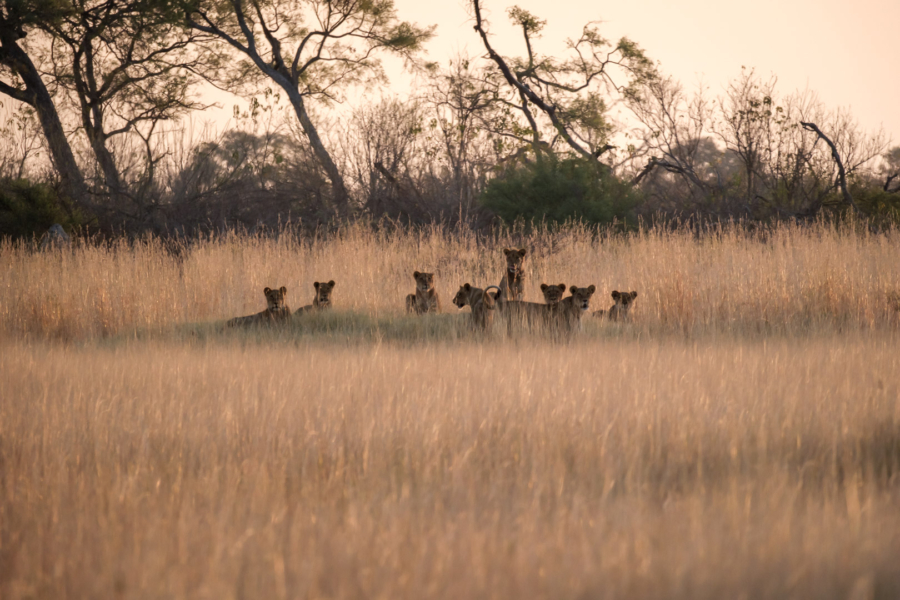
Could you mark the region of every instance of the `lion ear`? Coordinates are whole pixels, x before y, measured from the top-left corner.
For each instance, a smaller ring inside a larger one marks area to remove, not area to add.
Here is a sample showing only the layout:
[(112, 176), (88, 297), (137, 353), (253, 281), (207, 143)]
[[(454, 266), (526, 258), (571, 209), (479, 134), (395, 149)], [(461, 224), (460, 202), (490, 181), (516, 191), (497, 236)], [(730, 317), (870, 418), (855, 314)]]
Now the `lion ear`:
[(267, 288), (264, 288), (264, 294), (267, 295), (271, 292), (271, 289), (269, 287), (265, 287)]
[(418, 278), (420, 274), (420, 272), (415, 270), (413, 274), (414, 278)]
[(631, 294), (633, 299), (637, 297), (638, 295), (637, 291), (632, 291)]
[(527, 252), (526, 248), (522, 248), (518, 250), (518, 252), (523, 258), (527, 253)]
[(540, 286), (540, 288), (542, 292), (547, 290), (550, 286), (548, 284), (542, 283)]
[(566, 288), (565, 284), (563, 283), (562, 283), (557, 286), (560, 290), (560, 291), (564, 292)]
[(508, 256), (512, 251), (512, 249), (508, 248), (503, 248), (503, 250), (504, 254)]
[(587, 288), (589, 293), (592, 294), (596, 291), (596, 289), (595, 285), (592, 284)]
[(330, 280), (328, 283), (329, 287), (333, 288), (335, 286), (335, 282), (334, 280)]
[(614, 290), (611, 295), (611, 297), (615, 300), (619, 298), (620, 294), (618, 291)]
[(285, 286), (282, 286), (280, 289), (281, 293), (284, 295), (286, 295), (286, 291), (287, 291)]
[(465, 283), (463, 286), (463, 290), (464, 288), (467, 292), (468, 291), (471, 289), (471, 285), (469, 283)]
[(320, 283), (316, 281), (314, 284), (313, 283), (315, 289), (318, 290)]
[(570, 292), (570, 293), (574, 294), (577, 290), (578, 289), (577, 286), (573, 285), (574, 286), (571, 286), (569, 290)]

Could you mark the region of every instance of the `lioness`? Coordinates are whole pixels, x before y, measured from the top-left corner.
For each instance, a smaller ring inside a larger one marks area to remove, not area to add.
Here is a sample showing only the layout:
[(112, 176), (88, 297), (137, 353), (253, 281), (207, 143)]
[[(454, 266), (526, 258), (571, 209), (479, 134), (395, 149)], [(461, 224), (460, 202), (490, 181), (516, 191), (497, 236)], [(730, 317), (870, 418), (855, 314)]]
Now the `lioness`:
[(267, 303), (267, 309), (259, 313), (248, 316), (233, 318), (227, 322), (227, 327), (243, 326), (261, 324), (271, 324), (282, 321), (289, 320), (291, 316), (291, 310), (285, 301), (286, 293), (286, 287), (282, 287), (274, 290), (266, 286), (264, 293)]
[(406, 304), (407, 312), (421, 314), (432, 312), (436, 313), (440, 312), (440, 300), (438, 295), (434, 286), (434, 274), (414, 271), (413, 276), (416, 283), (416, 290), (415, 294), (409, 294), (406, 298)]
[(589, 310), (591, 298), (597, 289), (593, 284), (589, 286), (580, 288), (576, 286), (571, 286), (570, 291), (571, 295), (563, 299), (557, 304), (551, 307), (551, 311), (555, 318), (556, 323), (570, 330), (574, 329), (576, 325), (580, 324), (581, 317)]
[(613, 291), (611, 296), (614, 300), (614, 304), (609, 310), (599, 310), (593, 313), (593, 316), (602, 318), (606, 316), (613, 321), (625, 321), (629, 318), (628, 314), (632, 304), (638, 295), (636, 291), (626, 292)]
[(544, 325), (546, 326), (553, 311), (552, 307), (559, 303), (565, 291), (565, 284), (553, 285), (541, 284), (540, 288), (544, 297), (545, 304), (516, 300), (510, 300), (504, 297), (504, 293), (502, 289), (498, 292), (496, 299), (499, 310), (506, 318), (511, 332), (515, 325), (530, 327)]
[(496, 304), (496, 298), (497, 294), (492, 294), (486, 290), (493, 288), (498, 289), (497, 286), (490, 286), (486, 289), (476, 288), (465, 282), (460, 288), (453, 300), (453, 304), (460, 309), (467, 305), (471, 307), (472, 321), (475, 326), (485, 329), (493, 322), (493, 315)]
[(330, 309), (332, 305), (331, 300), (332, 292), (336, 282), (332, 280), (328, 282), (314, 282), (314, 286), (316, 293), (312, 304), (304, 306), (298, 309), (294, 314), (299, 314), (314, 311)]
[(562, 299), (566, 290), (566, 285), (563, 283), (556, 285), (549, 285), (543, 282), (540, 286), (544, 299), (545, 304), (552, 305), (559, 303)]
[(525, 279), (524, 264), (527, 251), (524, 247), (519, 249), (513, 248), (504, 248), (503, 251), (506, 257), (506, 269), (502, 279), (499, 285), (500, 295), (505, 301), (515, 301), (524, 299)]

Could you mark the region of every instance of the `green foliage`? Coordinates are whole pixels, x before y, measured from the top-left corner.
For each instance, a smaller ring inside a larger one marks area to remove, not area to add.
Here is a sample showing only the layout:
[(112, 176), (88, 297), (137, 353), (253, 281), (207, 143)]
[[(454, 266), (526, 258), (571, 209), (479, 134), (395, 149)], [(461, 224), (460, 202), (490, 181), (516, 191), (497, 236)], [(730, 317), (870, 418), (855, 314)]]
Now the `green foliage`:
[(544, 156), (541, 161), (519, 164), (489, 182), (481, 198), (483, 206), (492, 211), (508, 224), (517, 221), (559, 223), (572, 220), (578, 220), (591, 224), (601, 224), (628, 220), (639, 199), (638, 192), (629, 185), (619, 180), (605, 167), (597, 162), (579, 158), (558, 159), (551, 156)]
[(875, 182), (858, 182), (851, 180), (850, 185), (850, 191), (854, 201), (863, 213), (877, 220), (882, 220), (900, 224), (900, 192), (887, 192)]
[(546, 20), (541, 19), (527, 11), (517, 6), (513, 6), (507, 10), (509, 18), (512, 22), (521, 26), (526, 34), (538, 37), (546, 24)]
[(0, 237), (27, 238), (34, 236), (40, 237), (51, 225), (59, 222), (67, 231), (81, 223), (79, 214), (67, 211), (54, 190), (46, 184), (31, 182), (25, 179), (0, 180)]

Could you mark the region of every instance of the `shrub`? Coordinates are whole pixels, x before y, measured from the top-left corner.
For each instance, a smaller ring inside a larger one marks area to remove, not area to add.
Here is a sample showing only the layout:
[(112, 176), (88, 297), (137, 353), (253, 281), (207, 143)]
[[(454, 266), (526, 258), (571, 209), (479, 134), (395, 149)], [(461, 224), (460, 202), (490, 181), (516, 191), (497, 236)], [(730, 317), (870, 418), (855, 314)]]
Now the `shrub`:
[(615, 220), (624, 221), (632, 216), (634, 208), (640, 199), (639, 192), (627, 183), (621, 181), (603, 165), (582, 159), (558, 159), (551, 157), (545, 157), (540, 161), (518, 164), (489, 182), (482, 196), (482, 204), (508, 224), (520, 219), (527, 221), (557, 223), (574, 220), (592, 224), (605, 224)]
[(0, 180), (0, 237), (11, 237), (16, 239), (42, 235), (52, 225), (59, 222), (67, 231), (80, 224), (79, 214), (66, 210), (54, 189), (44, 183), (34, 183), (25, 179), (11, 179), (9, 180)]

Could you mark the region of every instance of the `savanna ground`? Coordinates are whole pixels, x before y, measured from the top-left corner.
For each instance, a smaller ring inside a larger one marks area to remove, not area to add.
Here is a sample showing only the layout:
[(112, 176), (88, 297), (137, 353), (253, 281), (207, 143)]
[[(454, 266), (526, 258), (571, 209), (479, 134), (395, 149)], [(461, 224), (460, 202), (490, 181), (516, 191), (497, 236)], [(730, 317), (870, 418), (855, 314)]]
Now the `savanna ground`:
[[(29, 598), (747, 598), (875, 599), (900, 597), (900, 330), (895, 293), (900, 289), (900, 233), (871, 235), (853, 227), (821, 225), (803, 228), (782, 225), (755, 233), (726, 227), (701, 236), (678, 230), (605, 237), (577, 227), (486, 242), (464, 233), (377, 233), (355, 226), (323, 239), (223, 237), (172, 248), (153, 240), (42, 253), (6, 243), (0, 253), (0, 598)], [(503, 327), (475, 336), (449, 301), (460, 283), (498, 283), (504, 244), (529, 247), (529, 298), (537, 301), (539, 282), (599, 286), (594, 308), (608, 308), (612, 289), (640, 291), (629, 325), (591, 321), (570, 341), (534, 334), (508, 335)], [(336, 279), (334, 313), (301, 319), (282, 331), (224, 331), (222, 320), (263, 309), (262, 287), (286, 285), (294, 309), (312, 300), (312, 281)], [(436, 271), (446, 314), (414, 319), (401, 313), (414, 269)]]

